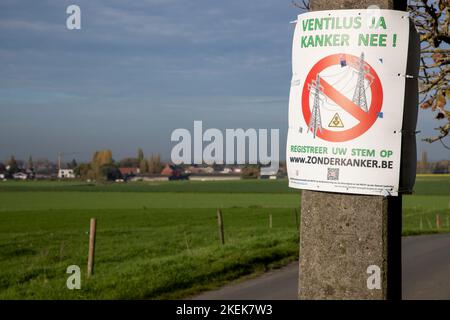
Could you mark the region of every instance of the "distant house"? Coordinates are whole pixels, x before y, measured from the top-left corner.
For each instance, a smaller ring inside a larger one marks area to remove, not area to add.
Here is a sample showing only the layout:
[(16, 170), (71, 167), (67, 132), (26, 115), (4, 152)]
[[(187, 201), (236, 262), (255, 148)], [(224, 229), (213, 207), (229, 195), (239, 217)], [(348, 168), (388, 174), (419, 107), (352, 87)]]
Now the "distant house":
[(21, 172), (16, 172), (18, 173), (14, 173), (13, 176), (14, 179), (22, 180), (26, 180), (28, 177), (29, 176), (25, 173)]
[(177, 169), (175, 165), (168, 164), (167, 163), (163, 169), (162, 168), (161, 175), (168, 176), (173, 176), (175, 173)]
[(27, 174), (28, 179), (34, 179), (35, 177), (35, 173), (33, 169), (28, 169), (24, 172)]
[(182, 168), (173, 164), (166, 164), (166, 166), (162, 169), (161, 174), (161, 175), (170, 177), (169, 178), (169, 180), (173, 180), (186, 179), (188, 178), (188, 175), (184, 173)]
[(233, 172), (233, 171), (232, 169), (228, 167), (224, 167), (222, 171), (220, 171), (220, 173), (225, 174), (229, 174)]
[(278, 176), (275, 174), (261, 174), (260, 177), (260, 179), (265, 179), (274, 180), (278, 179)]
[(74, 169), (59, 169), (58, 174), (58, 178), (63, 179), (71, 179), (75, 178), (75, 174), (73, 170)]
[(192, 165), (188, 167), (185, 171), (186, 173), (190, 174), (201, 173), (201, 167), (200, 167), (197, 165)]
[(210, 174), (214, 172), (215, 171), (213, 167), (211, 166), (197, 165), (193, 165), (189, 167), (188, 167), (185, 172), (191, 174)]
[(232, 172), (237, 173), (242, 173), (242, 168), (238, 167), (235, 167), (231, 169), (234, 171)]
[(264, 179), (275, 180), (282, 177), (282, 175), (279, 175), (278, 172), (280, 170), (262, 170), (259, 177), (260, 179)]
[(208, 174), (212, 174), (214, 172), (214, 168), (210, 166), (206, 166), (208, 167), (203, 168), (202, 172)]
[(136, 167), (120, 167), (119, 170), (121, 174), (123, 177), (135, 175), (140, 173), (140, 169)]

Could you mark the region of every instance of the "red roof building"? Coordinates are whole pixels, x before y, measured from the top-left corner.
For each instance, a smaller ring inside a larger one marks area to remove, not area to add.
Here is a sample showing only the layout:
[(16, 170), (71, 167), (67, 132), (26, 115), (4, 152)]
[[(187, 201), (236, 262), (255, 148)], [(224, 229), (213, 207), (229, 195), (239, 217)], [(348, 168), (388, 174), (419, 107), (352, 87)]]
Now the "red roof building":
[(133, 175), (138, 174), (140, 173), (140, 169), (135, 167), (120, 167), (119, 170), (121, 172), (122, 176), (129, 175)]

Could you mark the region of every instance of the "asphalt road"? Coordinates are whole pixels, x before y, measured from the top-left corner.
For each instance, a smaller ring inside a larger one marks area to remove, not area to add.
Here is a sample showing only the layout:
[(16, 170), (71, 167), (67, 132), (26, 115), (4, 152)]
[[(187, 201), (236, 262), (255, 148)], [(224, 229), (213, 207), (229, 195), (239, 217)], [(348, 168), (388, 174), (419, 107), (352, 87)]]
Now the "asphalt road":
[(409, 237), (403, 239), (402, 247), (403, 295), (404, 299), (450, 299), (450, 235), (431, 235), (427, 236)]
[[(433, 235), (406, 237), (402, 239), (402, 245), (403, 299), (450, 299), (450, 235)], [(293, 263), (285, 267), (265, 274), (257, 278), (231, 284), (217, 290), (207, 292), (194, 297), (195, 300), (222, 300), (231, 299), (242, 300), (246, 299), (251, 300), (293, 300), (297, 297), (298, 263)]]

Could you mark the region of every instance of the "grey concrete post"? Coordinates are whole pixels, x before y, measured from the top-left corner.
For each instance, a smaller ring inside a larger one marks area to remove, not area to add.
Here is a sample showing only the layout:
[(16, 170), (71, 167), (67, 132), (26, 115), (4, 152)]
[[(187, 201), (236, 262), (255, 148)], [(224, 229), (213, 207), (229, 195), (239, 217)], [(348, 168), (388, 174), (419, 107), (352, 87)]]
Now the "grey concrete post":
[[(299, 299), (401, 299), (401, 215), (402, 197), (389, 197), (343, 194), (303, 190), (301, 207), (300, 250)], [(324, 10), (366, 8), (371, 5), (376, 5), (383, 9), (391, 9), (406, 10), (406, 1), (380, 0), (311, 0), (311, 11)], [(376, 265), (381, 269), (382, 283), (380, 290), (367, 288), (368, 268), (372, 265)]]

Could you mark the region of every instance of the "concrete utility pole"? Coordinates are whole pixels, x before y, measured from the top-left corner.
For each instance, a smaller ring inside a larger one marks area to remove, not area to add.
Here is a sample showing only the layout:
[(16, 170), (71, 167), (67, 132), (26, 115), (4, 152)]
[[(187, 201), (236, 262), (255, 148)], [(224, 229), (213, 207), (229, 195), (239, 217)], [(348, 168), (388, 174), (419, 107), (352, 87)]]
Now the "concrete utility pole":
[[(402, 196), (390, 197), (344, 194), (303, 190), (301, 207), (299, 299), (401, 299), (401, 222)], [(406, 10), (406, 1), (381, 0), (315, 0), (311, 0), (310, 6), (312, 11), (346, 9), (365, 9), (372, 5), (376, 5), (381, 9)], [(378, 266), (381, 271), (381, 289), (367, 289), (368, 269), (372, 264)]]

